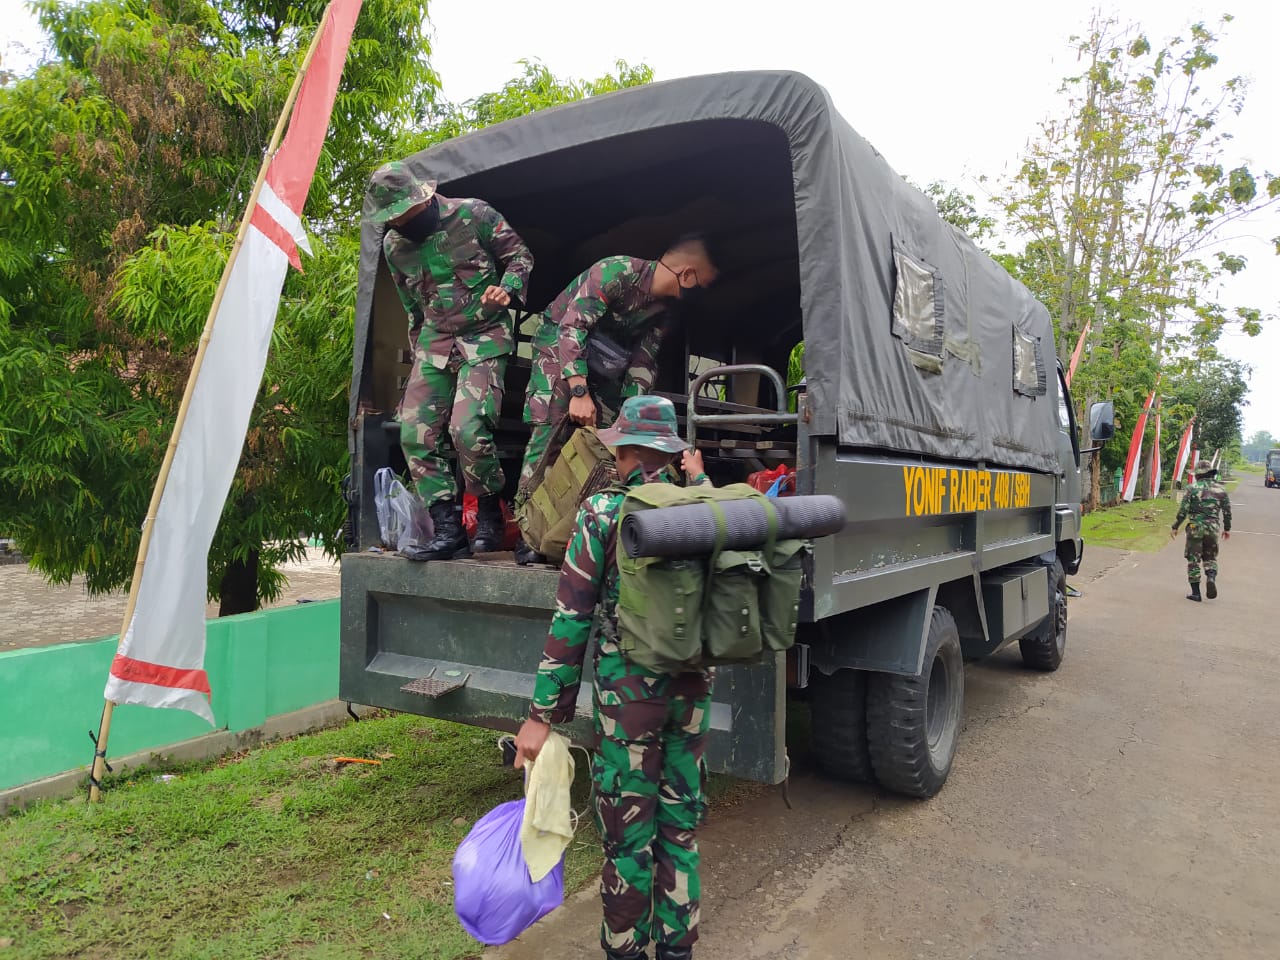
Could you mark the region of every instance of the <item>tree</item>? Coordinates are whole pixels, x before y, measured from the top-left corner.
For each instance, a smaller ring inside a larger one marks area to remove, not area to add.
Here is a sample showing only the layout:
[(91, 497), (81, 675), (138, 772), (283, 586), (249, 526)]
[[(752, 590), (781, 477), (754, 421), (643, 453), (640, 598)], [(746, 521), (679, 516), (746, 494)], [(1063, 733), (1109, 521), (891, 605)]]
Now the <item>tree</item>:
[[(1025, 240), (1023, 250), (1003, 261), (1047, 305), (1056, 325), (1058, 356), (1066, 362), (1086, 322), (1093, 322), (1089, 348), (1072, 388), (1083, 406), (1094, 399), (1114, 399), (1122, 421), (1132, 423), (1154, 380), (1154, 371), (1176, 354), (1201, 363), (1215, 359), (1214, 343), (1228, 322), (1255, 336), (1266, 318), (1256, 306), (1227, 306), (1206, 296), (1220, 278), (1246, 269), (1246, 259), (1225, 247), (1227, 226), (1274, 207), (1280, 197), (1280, 179), (1230, 156), (1230, 121), (1243, 107), (1247, 84), (1235, 75), (1221, 79), (1215, 35), (1201, 23), (1156, 49), (1141, 31), (1098, 16), (1085, 37), (1073, 38), (1083, 69), (1065, 80), (1066, 116), (1045, 122), (1001, 196), (1009, 231)], [(1093, 490), (1096, 497), (1100, 460), (1095, 459)], [(1108, 449), (1103, 460), (1115, 460), (1118, 454)]]
[(1234, 319), (1250, 335), (1260, 332), (1261, 310), (1243, 306), (1232, 310), (1204, 299), (1202, 290), (1219, 277), (1246, 269), (1245, 259), (1219, 248), (1225, 227), (1275, 205), (1280, 195), (1280, 178), (1228, 158), (1229, 119), (1243, 108), (1247, 85), (1241, 77), (1215, 79), (1217, 37), (1200, 23), (1156, 51), (1138, 27), (1120, 28), (1114, 20), (1095, 18), (1088, 36), (1074, 40), (1085, 70), (1064, 82), (1069, 110), (1067, 118), (1045, 122), (1003, 197), (1010, 227), (1037, 245), (1036, 267), (1028, 276), (1059, 323), (1059, 355), (1068, 355), (1085, 320), (1137, 319), (1155, 328), (1160, 349), (1171, 322), (1187, 329), (1176, 346), (1213, 342), (1224, 325)]
[(979, 209), (977, 198), (955, 186), (939, 181), (933, 181), (921, 191), (933, 201), (942, 219), (966, 234), (981, 247), (989, 252), (987, 245), (995, 236), (997, 223), (995, 218)]
[[(1239, 362), (1219, 355), (1203, 361), (1181, 363), (1167, 373), (1161, 387), (1167, 413), (1166, 422), (1186, 423), (1192, 414), (1196, 417), (1195, 441), (1204, 456), (1212, 456), (1217, 449), (1227, 456), (1240, 448), (1243, 403), (1248, 390), (1247, 380), (1248, 368)], [(1166, 466), (1172, 463), (1179, 438), (1169, 431), (1164, 438), (1166, 449), (1161, 452)]]
[(1249, 440), (1242, 446), (1242, 454), (1246, 460), (1253, 462), (1262, 462), (1270, 450), (1280, 448), (1280, 441), (1268, 431), (1263, 430), (1255, 432)]
[[(324, 5), (323, 0), (97, 0), (79, 5), (43, 0), (33, 5), (53, 40), (56, 59), (0, 87), (0, 317), (0, 522), (44, 575), (62, 583), (82, 573), (91, 592), (115, 590), (129, 583), (145, 511), (212, 296), (273, 124)], [(365, 0), (305, 215), (315, 253), (286, 283), (268, 365), (231, 493), (210, 553), (209, 592), (226, 614), (252, 609), (281, 590), (279, 564), (302, 554), (307, 538), (319, 538), (333, 556), (341, 550), (341, 482), (347, 462), (346, 424), (359, 241), (358, 215), (368, 175), (439, 116), (481, 117), (438, 101), (420, 3), (409, 0)]]
[(523, 72), (506, 83), (499, 91), (483, 94), (461, 104), (442, 102), (434, 106), (427, 129), (407, 132), (398, 143), (398, 155), (406, 155), (478, 129), (542, 109), (653, 82), (653, 69), (645, 65), (632, 66), (621, 60), (615, 63), (616, 72), (589, 81), (557, 78), (544, 63), (536, 60), (521, 60)]

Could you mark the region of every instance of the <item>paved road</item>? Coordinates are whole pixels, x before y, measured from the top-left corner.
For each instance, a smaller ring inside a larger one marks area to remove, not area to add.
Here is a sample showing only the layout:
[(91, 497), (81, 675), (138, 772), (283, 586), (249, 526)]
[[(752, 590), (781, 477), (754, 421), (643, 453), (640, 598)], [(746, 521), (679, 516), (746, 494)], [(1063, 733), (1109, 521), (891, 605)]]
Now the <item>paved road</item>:
[[(110, 636), (119, 632), (127, 600), (127, 591), (91, 597), (85, 589), (82, 576), (67, 585), (49, 585), (40, 574), (22, 564), (0, 566), (0, 652), (38, 646)], [(282, 596), (268, 607), (291, 605), (300, 599), (317, 600), (336, 598), (340, 592), (338, 563), (324, 556), (322, 549), (309, 548), (305, 559), (281, 566), (289, 581)], [(207, 617), (217, 617), (218, 604), (209, 604)]]
[[(1067, 661), (1056, 675), (1024, 672), (1015, 648), (967, 669), (966, 723), (950, 780), (938, 798), (921, 802), (825, 781), (803, 762), (792, 786), (793, 811), (787, 811), (775, 789), (712, 821), (703, 832), (705, 898), (701, 960), (772, 958), (931, 958), (1163, 959), (1280, 958), (1280, 653), (1280, 607), (1275, 603), (1280, 556), (1280, 495), (1249, 476), (1234, 497), (1236, 535), (1223, 547), (1220, 599), (1197, 605), (1185, 600), (1185, 569), (1179, 546), (1144, 555), (1092, 550), (1075, 582), (1085, 594), (1071, 603)], [(588, 890), (515, 943), (485, 955), (496, 960), (576, 960), (597, 957), (598, 899)]]

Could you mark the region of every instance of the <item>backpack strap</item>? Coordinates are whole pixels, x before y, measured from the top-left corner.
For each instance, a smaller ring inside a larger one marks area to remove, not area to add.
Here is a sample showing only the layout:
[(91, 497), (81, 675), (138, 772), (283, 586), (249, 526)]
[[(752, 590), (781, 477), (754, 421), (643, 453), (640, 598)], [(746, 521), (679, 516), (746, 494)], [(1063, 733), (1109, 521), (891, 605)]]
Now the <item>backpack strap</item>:
[(779, 520), (776, 507), (771, 498), (765, 497), (761, 501), (766, 514), (767, 526), (767, 536), (763, 558), (766, 567), (772, 564), (779, 526)]
[(703, 607), (708, 603), (713, 589), (717, 563), (728, 537), (727, 521), (721, 504), (714, 500), (708, 500), (707, 504), (711, 509), (716, 525), (715, 545), (707, 563), (707, 568), (704, 582)]

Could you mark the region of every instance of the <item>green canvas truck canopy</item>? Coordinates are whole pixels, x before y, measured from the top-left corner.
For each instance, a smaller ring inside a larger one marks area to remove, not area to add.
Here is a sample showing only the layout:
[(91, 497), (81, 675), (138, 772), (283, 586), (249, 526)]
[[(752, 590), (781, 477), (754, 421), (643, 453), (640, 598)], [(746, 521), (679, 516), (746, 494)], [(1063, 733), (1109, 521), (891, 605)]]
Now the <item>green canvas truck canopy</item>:
[[(494, 205), (526, 239), (536, 259), (527, 307), (541, 311), (579, 271), (606, 254), (658, 257), (672, 238), (694, 229), (709, 234), (722, 267), (721, 280), (685, 323), (689, 351), (710, 358), (760, 361), (784, 370), (792, 345), (804, 338), (811, 432), (849, 447), (1058, 472), (1054, 333), (1045, 307), (963, 234), (940, 219), (931, 201), (910, 185), (836, 112), (826, 91), (803, 75), (787, 72), (743, 72), (679, 79), (592, 98), (501, 123), (405, 158), (414, 173), (437, 181), (445, 196), (479, 196)], [(405, 317), (381, 265), (381, 228), (370, 222), (366, 203), (356, 315), (352, 417), (370, 396), (377, 342), (375, 316)], [(902, 123), (926, 122), (904, 105)]]

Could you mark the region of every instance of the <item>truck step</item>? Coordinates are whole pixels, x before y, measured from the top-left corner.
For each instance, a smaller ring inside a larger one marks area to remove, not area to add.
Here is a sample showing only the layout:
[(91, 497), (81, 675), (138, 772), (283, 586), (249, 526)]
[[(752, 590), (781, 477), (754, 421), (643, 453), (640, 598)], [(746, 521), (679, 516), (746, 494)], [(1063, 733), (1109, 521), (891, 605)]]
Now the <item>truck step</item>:
[(425, 676), (411, 681), (405, 684), (400, 688), (402, 692), (418, 695), (432, 699), (437, 699), (455, 690), (462, 688), (470, 678), (470, 672), (460, 677), (447, 677), (435, 678), (435, 668)]

